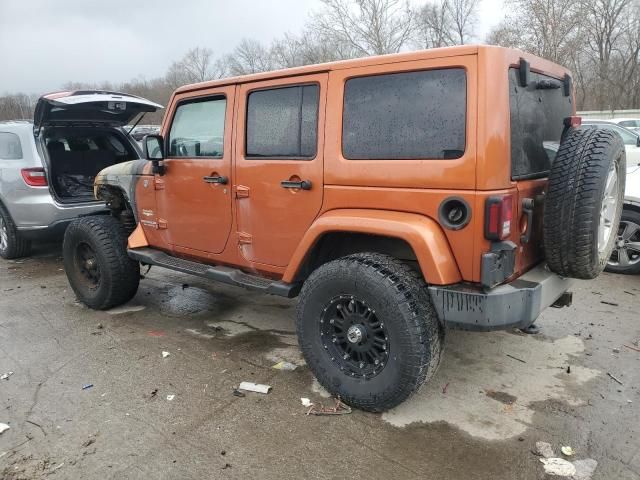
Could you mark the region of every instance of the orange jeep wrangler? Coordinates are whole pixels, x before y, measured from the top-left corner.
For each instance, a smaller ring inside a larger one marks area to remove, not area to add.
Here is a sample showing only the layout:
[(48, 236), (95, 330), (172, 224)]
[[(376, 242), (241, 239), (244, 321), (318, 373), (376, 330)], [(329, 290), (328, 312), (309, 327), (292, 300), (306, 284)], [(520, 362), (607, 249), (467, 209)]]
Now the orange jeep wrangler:
[(530, 327), (545, 307), (570, 304), (570, 278), (592, 279), (602, 271), (611, 252), (621, 213), (625, 179), (625, 153), (622, 139), (610, 130), (579, 129), (570, 73), (560, 66), (516, 50), (487, 46), (461, 46), (302, 67), (183, 86), (172, 95), (160, 134), (144, 138), (145, 159), (111, 166), (101, 171), (95, 181), (95, 196), (107, 204), (111, 214), (78, 218), (66, 231), (63, 248), (65, 271), (78, 299), (93, 309), (107, 309), (126, 302), (137, 293), (141, 265), (154, 265), (286, 297), (297, 297), (297, 332), (303, 356), (322, 386), (348, 404), (370, 411), (382, 411), (400, 404), (438, 369), (447, 328), (487, 330)]

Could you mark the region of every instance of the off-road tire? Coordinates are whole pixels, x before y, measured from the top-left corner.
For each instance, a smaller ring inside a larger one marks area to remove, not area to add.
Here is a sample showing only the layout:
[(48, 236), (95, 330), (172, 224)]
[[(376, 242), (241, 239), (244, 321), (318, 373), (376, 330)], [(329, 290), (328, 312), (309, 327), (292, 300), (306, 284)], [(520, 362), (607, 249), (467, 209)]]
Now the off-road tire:
[[(640, 274), (640, 264), (637, 260), (636, 252), (640, 253), (634, 250), (632, 259), (633, 263), (627, 266), (619, 265), (619, 253), (613, 254), (605, 269), (607, 271), (613, 273), (633, 275), (636, 274)], [(621, 230), (625, 230), (623, 225), (633, 225), (640, 226), (640, 212), (629, 209), (624, 209), (621, 218)], [(622, 238), (619, 240), (630, 242), (634, 242), (634, 244), (640, 244), (640, 230), (638, 230), (629, 238)], [(627, 247), (627, 253), (630, 258), (632, 252)], [(623, 231), (619, 232), (619, 234), (626, 233)], [(611, 263), (614, 260), (616, 264)]]
[(20, 234), (8, 211), (2, 203), (0, 203), (0, 228), (4, 228), (6, 235), (6, 243), (4, 246), (0, 241), (0, 257), (7, 259), (14, 259), (28, 256), (31, 252), (31, 241), (24, 239)]
[(611, 254), (616, 234), (611, 234), (608, 243), (600, 252), (598, 248), (598, 232), (605, 187), (610, 166), (614, 162), (617, 170), (618, 194), (614, 225), (618, 225), (622, 210), (626, 170), (625, 151), (621, 137), (613, 131), (602, 129), (570, 129), (563, 138), (550, 172), (548, 188), (544, 206), (543, 233), (545, 254), (549, 268), (554, 272), (564, 277), (583, 279), (593, 279), (602, 272)]
[[(417, 390), (422, 384), (433, 376), (439, 366), (444, 344), (444, 328), (439, 322), (426, 285), (420, 273), (413, 270), (406, 264), (390, 256), (376, 253), (358, 253), (326, 263), (314, 271), (304, 283), (297, 307), (297, 333), (300, 346), (307, 363), (321, 385), (329, 392), (351, 406), (373, 412), (381, 412), (399, 405)], [(383, 321), (387, 330), (389, 347), (386, 365), (379, 373), (371, 378), (354, 378), (343, 372), (325, 347), (326, 337), (322, 339), (320, 321), (328, 303), (344, 295), (361, 299), (372, 308), (379, 320)]]
[[(73, 221), (66, 230), (63, 245), (64, 268), (70, 284), (79, 301), (93, 309), (104, 310), (126, 303), (136, 295), (140, 278), (140, 270), (139, 263), (127, 256), (127, 236), (124, 225), (115, 218), (105, 215), (84, 217)], [(99, 271), (99, 279), (92, 284), (83, 273), (78, 256), (79, 249), (86, 249), (87, 245), (95, 255), (95, 262)]]

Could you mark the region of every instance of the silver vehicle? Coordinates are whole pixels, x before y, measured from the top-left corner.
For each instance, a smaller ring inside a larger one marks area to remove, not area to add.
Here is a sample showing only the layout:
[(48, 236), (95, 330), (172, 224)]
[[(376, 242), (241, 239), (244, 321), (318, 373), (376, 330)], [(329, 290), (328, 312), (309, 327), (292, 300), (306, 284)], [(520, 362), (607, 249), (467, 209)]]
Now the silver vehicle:
[(61, 235), (70, 221), (80, 216), (92, 214), (105, 209), (104, 205), (95, 201), (93, 194), (93, 180), (98, 172), (110, 165), (141, 158), (141, 152), (137, 144), (123, 127), (136, 118), (141, 119), (145, 112), (155, 111), (162, 106), (142, 98), (121, 93), (97, 91), (77, 91), (50, 94), (40, 98), (35, 110), (33, 123), (22, 121), (0, 123), (0, 257), (8, 259), (29, 255), (32, 240), (54, 238)]

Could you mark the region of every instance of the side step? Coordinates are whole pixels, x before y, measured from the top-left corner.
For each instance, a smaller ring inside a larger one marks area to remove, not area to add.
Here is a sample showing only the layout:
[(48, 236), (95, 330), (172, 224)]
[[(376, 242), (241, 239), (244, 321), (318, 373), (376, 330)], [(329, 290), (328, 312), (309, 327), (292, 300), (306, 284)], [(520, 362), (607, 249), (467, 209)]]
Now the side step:
[(205, 278), (270, 294), (291, 298), (297, 296), (300, 290), (301, 284), (290, 284), (280, 281), (275, 281), (243, 272), (237, 269), (223, 266), (213, 266), (174, 257), (158, 250), (147, 248), (139, 248), (137, 249), (128, 249), (128, 256), (144, 264), (157, 266)]

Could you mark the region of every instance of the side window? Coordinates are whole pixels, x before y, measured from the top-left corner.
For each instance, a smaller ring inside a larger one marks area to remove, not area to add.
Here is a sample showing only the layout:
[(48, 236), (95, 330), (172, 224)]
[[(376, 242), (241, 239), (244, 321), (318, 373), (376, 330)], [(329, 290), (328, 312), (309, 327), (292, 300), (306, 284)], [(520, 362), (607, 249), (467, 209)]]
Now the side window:
[(247, 108), (246, 137), (246, 158), (304, 158), (309, 159), (315, 157), (317, 146), (318, 110), (319, 102), (319, 85), (303, 85), (251, 92), (248, 97)]
[(174, 115), (169, 134), (169, 157), (208, 157), (221, 158), (223, 154), (226, 102), (226, 98), (218, 96), (213, 98), (200, 99), (179, 104)]
[(466, 135), (466, 71), (461, 68), (452, 68), (352, 78), (345, 83), (342, 145), (345, 158), (354, 160), (365, 159), (449, 159), (462, 157), (465, 149)]
[(22, 159), (23, 155), (20, 141), (19, 137), (15, 134), (6, 132), (0, 132), (0, 159), (9, 160), (15, 160)]

